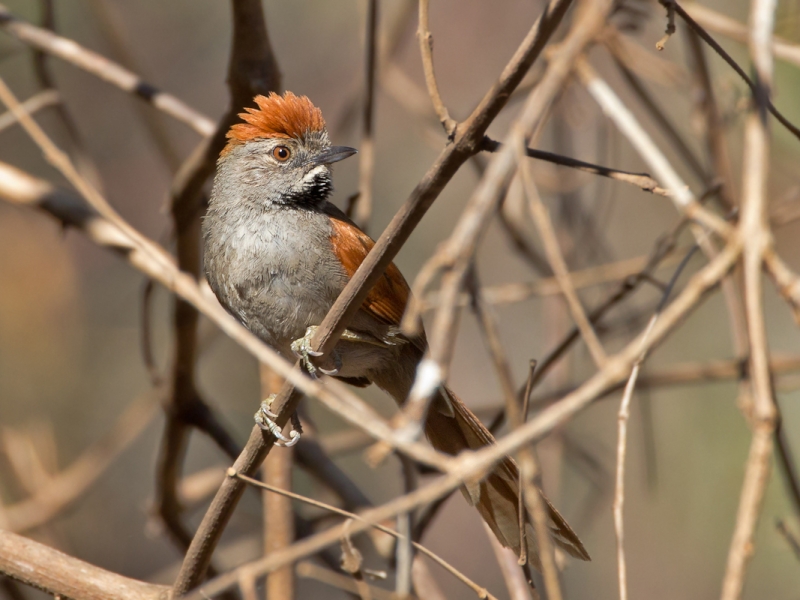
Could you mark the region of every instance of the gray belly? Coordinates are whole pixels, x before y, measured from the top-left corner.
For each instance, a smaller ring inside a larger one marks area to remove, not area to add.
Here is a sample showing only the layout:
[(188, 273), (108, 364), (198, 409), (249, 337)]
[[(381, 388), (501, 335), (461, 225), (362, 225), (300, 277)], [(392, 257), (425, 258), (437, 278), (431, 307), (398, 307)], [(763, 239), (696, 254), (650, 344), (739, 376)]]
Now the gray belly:
[(319, 324), (347, 282), (347, 275), (332, 253), (329, 222), (326, 215), (307, 211), (285, 209), (244, 216), (209, 214), (204, 224), (206, 243), (206, 272), (212, 288), (223, 305), (249, 329), (277, 350), (289, 358), (291, 342), (303, 336), (308, 326)]

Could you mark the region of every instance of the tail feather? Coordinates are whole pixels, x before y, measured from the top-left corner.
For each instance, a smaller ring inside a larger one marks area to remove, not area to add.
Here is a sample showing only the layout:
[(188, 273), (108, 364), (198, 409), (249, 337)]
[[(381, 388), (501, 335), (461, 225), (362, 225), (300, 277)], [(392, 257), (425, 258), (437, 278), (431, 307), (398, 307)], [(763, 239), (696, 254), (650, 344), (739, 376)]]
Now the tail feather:
[[(518, 488), (519, 474), (517, 466), (511, 458), (505, 458), (481, 482), (468, 482), (461, 490), (468, 502), (476, 508), (502, 544), (513, 549), (518, 555), (520, 551), (518, 504)], [(488, 430), (451, 390), (445, 389), (443, 395), (435, 400), (426, 420), (426, 434), (432, 445), (441, 452), (454, 455), (465, 449), (475, 450), (496, 443)], [(550, 520), (550, 529), (555, 543), (573, 557), (589, 561), (590, 557), (579, 538), (542, 492)], [(539, 554), (531, 523), (526, 521), (526, 537), (529, 560), (534, 567), (539, 567)]]

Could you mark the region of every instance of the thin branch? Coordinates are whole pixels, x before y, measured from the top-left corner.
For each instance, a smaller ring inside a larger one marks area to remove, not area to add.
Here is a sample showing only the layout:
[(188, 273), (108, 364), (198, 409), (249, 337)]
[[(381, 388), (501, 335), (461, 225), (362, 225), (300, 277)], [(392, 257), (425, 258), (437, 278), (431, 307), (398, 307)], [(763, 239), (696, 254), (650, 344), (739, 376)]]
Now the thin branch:
[[(303, 561), (297, 564), (296, 569), (297, 576), (303, 578), (312, 579), (331, 587), (355, 594), (359, 593), (359, 585), (353, 582), (352, 578), (333, 571), (315, 564), (309, 561)], [(376, 600), (396, 600), (396, 596), (392, 593), (380, 588), (373, 586), (367, 586), (372, 597)], [(416, 597), (410, 597), (409, 600), (416, 600)]]
[(684, 163), (698, 179), (708, 185), (710, 181), (707, 173), (701, 161), (679, 132), (678, 129), (665, 113), (637, 76), (626, 67), (622, 56), (618, 55), (620, 49), (613, 44), (608, 46), (621, 74), (646, 110), (648, 114), (666, 137)]
[(464, 162), (475, 153), (488, 127), (506, 103), (508, 96), (516, 87), (559, 25), (572, 0), (551, 0), (542, 16), (536, 21), (497, 81), (487, 93), (472, 114), (457, 130), (455, 138), (442, 152), (376, 242), (374, 247), (359, 267), (316, 332), (313, 342), (314, 349), (326, 353), (334, 347), (346, 325), (359, 309), (369, 291), (381, 276), (437, 197)]
[[(425, 413), (430, 395), (446, 377), (453, 346), (456, 316), (455, 304), (479, 241), (489, 221), (487, 217), (496, 210), (502, 190), (506, 188), (516, 167), (518, 149), (526, 146), (529, 137), (570, 74), (572, 63), (600, 31), (611, 3), (605, 0), (587, 5), (565, 39), (551, 57), (545, 75), (531, 94), (521, 115), (513, 124), (501, 150), (493, 156), (484, 176), (473, 193), (450, 238), (428, 263), (448, 267), (442, 278), (442, 305), (435, 315), (429, 340), (430, 346), (417, 371), (417, 379), (402, 413), (410, 431), (416, 436), (421, 418)], [(415, 294), (420, 296), (423, 292), (415, 282)]]
[[(668, 195), (667, 190), (658, 186), (658, 182), (646, 173), (635, 173), (602, 166), (554, 153), (527, 147), (524, 154), (529, 157), (600, 176), (636, 186), (645, 191), (664, 196)], [(488, 152), (497, 152), (501, 147), (502, 143), (485, 136), (482, 149)]]
[[(450, 492), (466, 481), (484, 473), (504, 457), (539, 439), (587, 406), (607, 388), (625, 379), (640, 352), (641, 342), (638, 336), (619, 353), (609, 358), (605, 366), (575, 391), (567, 395), (559, 402), (545, 409), (534, 419), (500, 439), (493, 445), (449, 459), (451, 466), (446, 474), (432, 481), (411, 494), (400, 497), (384, 505), (363, 512), (360, 516), (364, 521), (355, 523), (350, 527), (352, 535), (398, 514), (425, 504)], [(705, 267), (692, 277), (684, 289), (664, 311), (662, 316), (653, 328), (646, 349), (656, 346), (696, 307), (709, 290), (716, 286), (731, 268), (740, 255), (742, 242), (734, 235), (722, 252)], [(265, 573), (298, 560), (338, 541), (342, 531), (339, 525), (296, 543), (279, 554), (248, 564), (257, 573)], [(234, 574), (225, 574), (202, 586), (189, 596), (189, 600), (197, 600), (217, 593), (237, 583)]]
[[(266, 556), (275, 551), (289, 546), (295, 538), (293, 505), (289, 498), (267, 493), (263, 498), (263, 555)], [(295, 449), (291, 447), (285, 447), (269, 454), (262, 467), (263, 480), (274, 487), (285, 489), (292, 489), (293, 462)], [(265, 586), (267, 598), (276, 598), (291, 600), (295, 598), (295, 585), (294, 570), (288, 566), (268, 574)], [(261, 397), (266, 398), (280, 389), (284, 382), (267, 367), (260, 365)]]
[(378, 0), (366, 0), (365, 70), (365, 77), (362, 122), (362, 134), (359, 149), (359, 178), (358, 197), (354, 215), (354, 220), (363, 230), (367, 230), (372, 212), (373, 198), (373, 179), (375, 156), (375, 148), (373, 130), (375, 93), (378, 13)]
[[(678, 4), (676, 0), (658, 0), (662, 2), (668, 1), (673, 5), (676, 12), (689, 26), (693, 30), (727, 63), (748, 86), (754, 96), (759, 92), (758, 86), (721, 46)], [(777, 109), (769, 98), (766, 98), (764, 104), (765, 109), (769, 111), (786, 129), (800, 140), (800, 129), (791, 122)], [(770, 37), (770, 49), (772, 44)]]
[(670, 197), (677, 209), (724, 238), (731, 234), (731, 227), (719, 217), (702, 207), (660, 150), (651, 139), (632, 114), (608, 85), (597, 74), (584, 59), (577, 63), (577, 72), (582, 82), (606, 115), (628, 139), (651, 168), (656, 178), (661, 180), (670, 192)]
[(433, 107), (448, 137), (453, 135), (457, 124), (450, 116), (448, 111), (441, 98), (434, 72), (432, 52), (433, 48), (433, 39), (429, 25), (429, 0), (419, 0), (419, 24), (417, 33), (425, 78), (426, 83)]
[[(69, 153), (73, 158), (79, 172), (97, 188), (102, 189), (102, 180), (97, 165), (87, 150), (77, 125), (71, 113), (63, 102), (59, 102), (54, 107), (54, 112), (66, 132), (65, 143)], [(40, 50), (33, 50), (33, 70), (39, 85), (44, 90), (57, 90), (57, 86), (51, 71), (47, 53)], [(53, 0), (39, 0), (41, 12), (41, 25), (44, 31), (55, 32), (56, 22), (55, 4)]]
[[(119, 11), (125, 10), (127, 6), (109, 4), (103, 0), (90, 0), (88, 4), (94, 16), (101, 25), (100, 30), (104, 38), (104, 42), (110, 45), (113, 54), (119, 58), (122, 65), (133, 72), (144, 72), (131, 48), (139, 48), (129, 42), (126, 29), (127, 24)], [(181, 164), (180, 153), (167, 127), (167, 119), (165, 114), (151, 109), (145, 104), (136, 102), (135, 107), (138, 115), (146, 131), (171, 173), (176, 173)]]
[[(47, 89), (36, 94), (20, 104), (20, 108), (28, 115), (32, 115), (43, 109), (61, 103), (61, 97), (58, 91), (54, 89)], [(10, 110), (0, 115), (0, 132), (20, 122), (14, 112)]]
[[(723, 14), (694, 2), (684, 4), (683, 8), (688, 15), (699, 25), (708, 30), (725, 36), (742, 43), (748, 43), (748, 33), (747, 26)], [(775, 58), (800, 66), (800, 46), (773, 35), (772, 48)]]
[(146, 583), (116, 574), (75, 558), (37, 542), (10, 532), (0, 529), (0, 572), (22, 582), (40, 589), (57, 597), (66, 597), (78, 600), (107, 600), (111, 598), (123, 598), (127, 600), (165, 600), (170, 589), (166, 586)]
[[(639, 276), (649, 268), (650, 259), (647, 255), (568, 272), (575, 290), (612, 283), (619, 283), (629, 278)], [(556, 277), (549, 277), (530, 282), (515, 282), (481, 287), (480, 292), (483, 301), (489, 305), (502, 305), (522, 302), (536, 298), (558, 295), (563, 293)], [(422, 305), (422, 310), (427, 311), (437, 308), (440, 303), (440, 293), (432, 290), (426, 297)], [(458, 306), (467, 306), (470, 302), (471, 294), (463, 293), (458, 297)], [(667, 257), (658, 267), (664, 268), (674, 263), (678, 259)]]
[(607, 359), (606, 354), (587, 316), (573, 285), (566, 262), (559, 246), (557, 238), (549, 213), (543, 203), (527, 166), (523, 163), (519, 163), (519, 171), (528, 200), (529, 208), (529, 213), (538, 230), (544, 246), (549, 262), (561, 289), (571, 314), (582, 336), (597, 367), (601, 368)]
[[(618, 430), (617, 459), (613, 508), (614, 522), (617, 547), (618, 581), (620, 596), (620, 600), (627, 600), (628, 596), (626, 563), (624, 545), (624, 526), (623, 511), (625, 494), (624, 490), (625, 466), (627, 447), (627, 426), (630, 414), (630, 405), (641, 367), (647, 355), (645, 348), (634, 363), (623, 394), (618, 415)], [(698, 246), (694, 246), (686, 255), (672, 277), (663, 294), (662, 299), (647, 326), (641, 340), (644, 347), (660, 315), (679, 276)]]
[[(398, 532), (379, 523), (370, 521), (363, 516), (343, 510), (333, 506), (259, 481), (244, 475), (232, 468), (228, 470), (228, 477), (236, 478), (256, 487), (308, 504), (362, 523), (389, 535), (399, 540), (409, 539)], [(412, 541), (413, 547), (423, 554), (437, 563), (473, 590), (481, 598), (496, 599), (482, 587), (473, 582), (462, 573), (443, 559), (422, 545)], [(352, 533), (356, 533), (355, 528)]]
[[(651, 389), (668, 386), (677, 386), (691, 384), (706, 384), (729, 380), (742, 380), (746, 377), (747, 369), (746, 363), (739, 359), (729, 359), (695, 363), (680, 364), (650, 372), (640, 377), (637, 384), (639, 388)], [(770, 371), (775, 375), (793, 373), (800, 371), (800, 356), (788, 356), (783, 358), (773, 357), (770, 361)], [(548, 405), (577, 389), (573, 386), (553, 390), (532, 400), (532, 407), (539, 408)], [(604, 390), (598, 399), (609, 396), (623, 388), (622, 384), (617, 384)]]
[(38, 489), (32, 496), (12, 505), (2, 507), (0, 511), (0, 526), (11, 531), (21, 532), (38, 527), (49, 521), (62, 512), (79, 498), (139, 436), (153, 419), (164, 396), (164, 390), (157, 389), (148, 392), (133, 401), (120, 416), (110, 430), (99, 440), (95, 442), (65, 469), (55, 476), (44, 486)]
[(769, 357), (764, 315), (761, 274), (764, 251), (769, 246), (770, 234), (766, 218), (767, 179), (769, 166), (769, 134), (767, 129), (766, 114), (772, 80), (771, 40), (776, 2), (772, 0), (753, 0), (751, 7), (751, 27), (750, 48), (757, 75), (758, 89), (754, 90), (754, 107), (746, 122), (744, 143), (742, 213), (740, 226), (744, 247), (743, 253), (746, 315), (750, 344), (750, 375), (752, 383), (753, 409), (752, 421), (753, 433), (740, 499), (735, 528), (729, 551), (721, 596), (722, 600), (735, 600), (741, 597), (747, 564), (752, 556), (755, 531), (768, 480), (776, 418), (769, 364)]
[[(397, 537), (396, 554), (396, 585), (395, 589), (397, 597), (402, 600), (410, 596), (412, 584), (412, 566), (414, 558), (412, 534), (414, 527), (412, 512), (398, 514), (397, 519), (397, 529), (401, 537)], [(409, 494), (418, 487), (418, 482), (416, 466), (411, 460), (401, 454), (399, 457), (402, 469), (404, 486), (404, 493)]]
[(486, 523), (483, 523), (483, 527), (496, 558), (511, 600), (531, 600), (531, 593), (513, 551), (507, 548), (502, 545)]
[(704, 120), (704, 129), (707, 153), (710, 158), (713, 171), (706, 180), (707, 184), (719, 177), (722, 183), (719, 195), (723, 205), (729, 212), (737, 206), (735, 185), (733, 179), (733, 172), (725, 138), (723, 119), (716, 99), (705, 51), (700, 39), (695, 32), (688, 30), (687, 37), (696, 87), (699, 91), (698, 98), (698, 104)]
[(95, 52), (87, 49), (72, 40), (55, 34), (45, 29), (34, 26), (14, 16), (5, 5), (0, 4), (0, 27), (23, 42), (74, 65), (123, 90), (133, 94), (179, 121), (183, 122), (202, 136), (210, 136), (216, 128), (212, 121), (177, 98), (144, 81), (135, 74)]
[(776, 525), (777, 530), (784, 538), (798, 560), (800, 562), (800, 541), (794, 533), (790, 531), (783, 520), (779, 520)]

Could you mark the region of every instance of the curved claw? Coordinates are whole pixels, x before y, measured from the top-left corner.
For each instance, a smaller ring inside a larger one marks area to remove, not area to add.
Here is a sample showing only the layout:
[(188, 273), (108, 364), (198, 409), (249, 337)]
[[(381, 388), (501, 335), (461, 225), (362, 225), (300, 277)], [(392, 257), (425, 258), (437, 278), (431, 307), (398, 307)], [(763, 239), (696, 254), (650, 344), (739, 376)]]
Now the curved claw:
[(269, 431), (270, 434), (276, 438), (275, 446), (284, 447), (293, 447), (299, 440), (301, 435), (298, 431), (292, 430), (289, 434), (289, 438), (283, 435), (281, 429), (273, 420), (278, 416), (270, 410), (272, 400), (273, 402), (277, 394), (272, 394), (270, 397), (263, 401), (259, 409), (254, 415), (254, 419), (257, 425), (263, 430)]

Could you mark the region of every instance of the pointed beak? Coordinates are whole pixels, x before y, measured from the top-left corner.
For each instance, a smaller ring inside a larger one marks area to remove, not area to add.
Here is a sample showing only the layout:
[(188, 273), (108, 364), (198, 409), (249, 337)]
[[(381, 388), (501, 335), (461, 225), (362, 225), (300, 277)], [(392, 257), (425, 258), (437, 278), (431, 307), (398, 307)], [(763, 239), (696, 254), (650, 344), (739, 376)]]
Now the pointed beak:
[(357, 153), (357, 150), (353, 148), (342, 146), (334, 146), (325, 150), (311, 160), (311, 164), (315, 165), (331, 164), (345, 159)]

